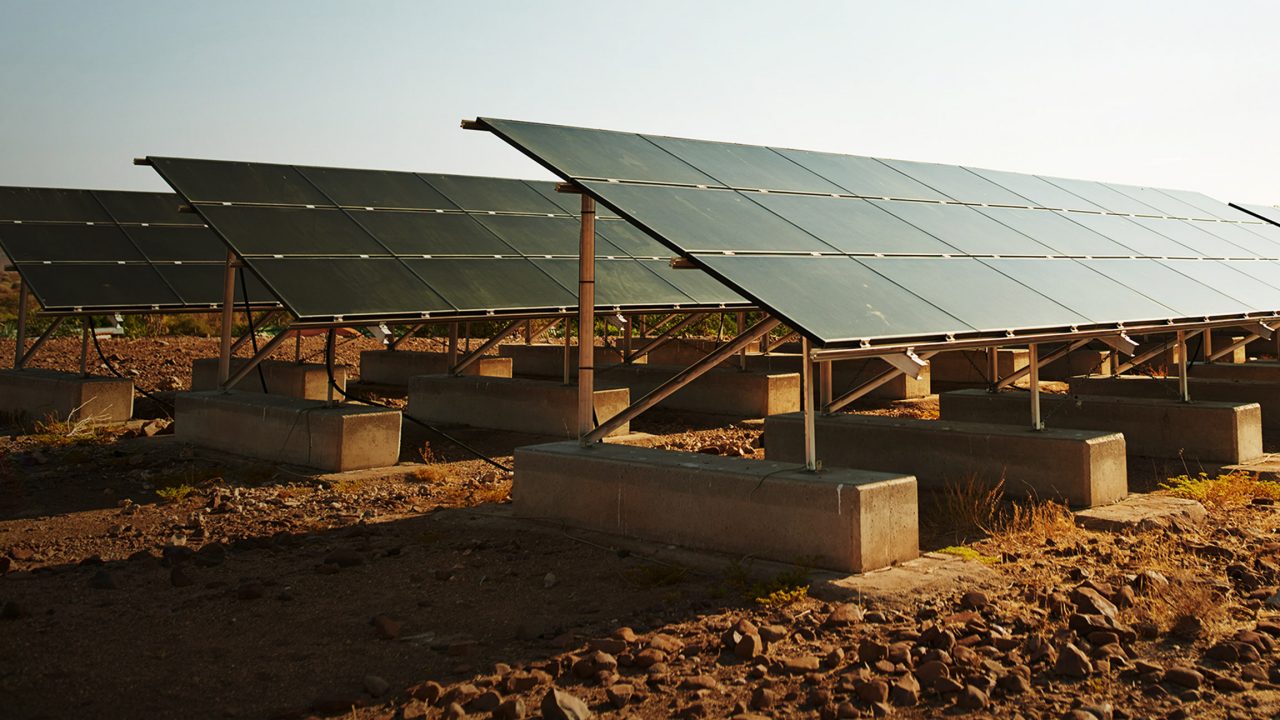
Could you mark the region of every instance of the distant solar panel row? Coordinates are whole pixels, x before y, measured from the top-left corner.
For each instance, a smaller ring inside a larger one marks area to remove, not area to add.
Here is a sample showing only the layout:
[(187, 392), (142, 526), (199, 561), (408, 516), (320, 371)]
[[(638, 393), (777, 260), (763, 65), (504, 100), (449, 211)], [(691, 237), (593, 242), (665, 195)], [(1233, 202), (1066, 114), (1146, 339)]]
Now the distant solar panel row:
[[(208, 310), (222, 303), (226, 247), (197, 215), (179, 213), (180, 198), (170, 193), (157, 193), (2, 187), (0, 191), (0, 245), (41, 305), (48, 312), (155, 310), (164, 311)], [(251, 301), (257, 306), (276, 302), (261, 284), (248, 278)], [(243, 302), (243, 294), (237, 291), (237, 300)]]
[[(576, 306), (578, 241), (577, 196), (556, 193), (552, 184), (479, 177), (169, 158), (147, 158), (154, 168), (179, 192), (297, 318), (310, 321), (559, 313)], [(597, 219), (597, 306), (603, 309), (700, 309), (747, 305), (741, 297), (703, 273), (669, 268), (669, 250), (607, 211)]]
[(824, 346), (844, 346), (879, 340), (1063, 329), (1141, 322), (1274, 313), (1280, 306), (1280, 229), (1197, 193), (824, 153), (670, 138), (484, 118), (479, 122), (560, 176), (577, 183), (614, 210)]

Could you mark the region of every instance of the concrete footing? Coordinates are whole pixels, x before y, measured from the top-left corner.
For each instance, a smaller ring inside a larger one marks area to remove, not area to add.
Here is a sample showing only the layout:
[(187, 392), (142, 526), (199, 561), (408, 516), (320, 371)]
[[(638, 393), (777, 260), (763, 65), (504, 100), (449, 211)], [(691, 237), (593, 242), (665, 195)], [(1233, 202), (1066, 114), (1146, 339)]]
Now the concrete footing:
[(130, 420), (133, 412), (134, 387), (132, 381), (111, 377), (85, 376), (42, 369), (29, 368), (21, 370), (0, 370), (0, 419), (28, 426), (37, 421), (89, 421), (95, 423), (121, 423)]
[[(1245, 403), (1258, 403), (1261, 407), (1263, 433), (1280, 432), (1280, 382), (1210, 378), (1190, 376), (1187, 381), (1192, 402), (1203, 400), (1207, 401)], [(1115, 377), (1085, 376), (1070, 378), (1070, 393), (1080, 395), (1097, 395), (1175, 399), (1179, 398), (1178, 379), (1174, 377), (1158, 378), (1143, 376), (1119, 376)]]
[(174, 434), (179, 441), (240, 455), (276, 462), (305, 466), (332, 472), (382, 467), (398, 463), (402, 414), (398, 411), (360, 405), (329, 405), (324, 402), (257, 393), (209, 391), (181, 393), (176, 396)]
[[(929, 359), (929, 366), (932, 389), (939, 390), (954, 389), (962, 387), (987, 387), (990, 383), (988, 376), (988, 355), (986, 349), (966, 349), (939, 353)], [(1005, 377), (1028, 366), (1028, 352), (1024, 349), (1008, 349), (1002, 348), (997, 351), (997, 365), (1000, 377)]]
[[(705, 373), (663, 400), (657, 407), (674, 410), (748, 418), (760, 418), (779, 413), (795, 412), (800, 409), (800, 376), (796, 373), (773, 373), (742, 371), (731, 369), (715, 369)], [(632, 398), (639, 398), (668, 381), (680, 371), (679, 367), (628, 366), (599, 371), (597, 378), (597, 387), (622, 387), (628, 389)]]
[[(878, 359), (841, 361), (832, 363), (832, 378), (833, 396), (838, 397), (844, 392), (852, 389), (874, 378), (891, 366)], [(885, 400), (915, 399), (931, 394), (931, 369), (926, 365), (919, 378), (913, 378), (900, 374), (890, 381), (872, 391), (864, 397)], [(781, 353), (747, 354), (747, 370), (770, 373), (799, 373), (802, 369), (802, 358), (800, 354)]]
[[(430, 375), (447, 374), (450, 368), (449, 355), (441, 352), (372, 350), (360, 352), (360, 382), (379, 385), (408, 387), (410, 378), (419, 375)], [(495, 377), (512, 377), (512, 359), (508, 357), (483, 357), (466, 367), (462, 374)]]
[(1065, 381), (1073, 376), (1085, 374), (1109, 374), (1111, 370), (1111, 352), (1106, 350), (1094, 350), (1085, 348), (1072, 351), (1063, 357), (1042, 365), (1039, 371), (1041, 381)]
[[(326, 364), (303, 363), (281, 360), (264, 360), (258, 364), (263, 371), (268, 393), (293, 398), (313, 400), (327, 400), (329, 396), (329, 376)], [(200, 358), (193, 361), (192, 372), (192, 391), (212, 391), (218, 389), (218, 358)], [(233, 387), (235, 391), (262, 393), (262, 380), (255, 368)], [(336, 364), (333, 370), (334, 379), (339, 388), (346, 389), (346, 369)], [(235, 373), (247, 363), (246, 358), (232, 358), (231, 373)], [(335, 392), (339, 400), (341, 394)]]
[[(475, 376), (425, 375), (413, 377), (409, 383), (409, 405), (406, 413), (411, 417), (433, 424), (456, 424), (550, 436), (577, 437), (577, 387), (553, 381)], [(630, 394), (626, 388), (596, 388), (594, 395), (594, 408), (597, 424), (613, 417), (630, 404)], [(625, 424), (613, 434), (629, 433), (629, 424)]]
[(1204, 364), (1198, 363), (1189, 367), (1189, 378), (1205, 378), (1231, 380), (1242, 380), (1280, 383), (1280, 362), (1256, 360), (1242, 363), (1218, 363)]
[[(499, 356), (511, 359), (512, 376), (545, 379), (563, 379), (565, 347), (559, 344), (525, 344), (514, 343), (499, 345), (498, 350)], [(612, 348), (597, 347), (595, 353), (595, 362), (597, 374), (608, 365), (618, 363), (622, 360), (620, 353)], [(578, 347), (573, 345), (570, 349), (570, 376), (576, 376), (578, 359)], [(640, 358), (634, 364), (643, 364), (647, 362), (646, 358)]]
[(566, 442), (516, 448), (513, 502), (517, 516), (565, 522), (576, 526), (647, 540), (813, 566), (844, 572), (866, 572), (919, 556), (916, 484), (911, 476), (833, 468), (810, 474), (781, 463), (603, 444), (585, 447)]
[[(1038, 431), (1005, 425), (844, 414), (816, 418), (816, 441), (819, 459), (828, 467), (853, 467), (915, 475), (921, 489), (943, 490), (948, 484), (975, 479), (989, 484), (1004, 480), (1007, 493), (1059, 499), (1073, 506), (1092, 506), (1113, 502), (1127, 495), (1125, 440), (1120, 433), (1083, 430), (1053, 429)], [(767, 459), (793, 463), (804, 462), (803, 414), (772, 416), (765, 421), (764, 442)]]
[[(1164, 458), (1183, 458), (1190, 462), (1227, 464), (1247, 461), (1262, 456), (1261, 407), (1255, 403), (1214, 402), (1208, 401), (1187, 404), (1171, 399), (1041, 394), (1042, 416), (1050, 427), (1113, 431), (1123, 433), (1128, 454)], [(1030, 399), (1027, 393), (1018, 391), (991, 393), (981, 390), (962, 390), (940, 394), (940, 419), (946, 421), (980, 422), (1027, 426), (1030, 422)]]

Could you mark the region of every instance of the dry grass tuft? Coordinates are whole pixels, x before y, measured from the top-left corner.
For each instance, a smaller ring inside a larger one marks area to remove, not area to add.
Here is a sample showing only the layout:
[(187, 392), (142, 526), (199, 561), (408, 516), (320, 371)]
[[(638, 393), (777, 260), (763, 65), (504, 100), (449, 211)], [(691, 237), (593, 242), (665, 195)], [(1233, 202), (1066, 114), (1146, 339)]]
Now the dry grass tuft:
[(1241, 472), (1235, 472), (1211, 477), (1206, 473), (1200, 473), (1196, 476), (1182, 475), (1169, 478), (1166, 482), (1161, 484), (1161, 489), (1172, 496), (1195, 500), (1211, 509), (1221, 509), (1247, 504), (1254, 498), (1280, 499), (1280, 483), (1262, 480), (1253, 474)]
[(98, 416), (87, 415), (76, 420), (60, 419), (52, 415), (33, 423), (34, 434), (29, 437), (37, 444), (47, 446), (63, 446), (68, 445), (106, 442), (113, 434), (101, 424), (108, 418), (104, 415)]
[(1050, 537), (1056, 538), (1079, 532), (1071, 512), (1066, 506), (1056, 502), (1033, 499), (1025, 500), (1012, 500), (1006, 495), (1004, 478), (992, 484), (970, 474), (958, 481), (949, 482), (937, 498), (936, 510), (930, 517), (935, 529), (950, 533), (959, 538), (985, 536), (1001, 546), (1040, 544)]

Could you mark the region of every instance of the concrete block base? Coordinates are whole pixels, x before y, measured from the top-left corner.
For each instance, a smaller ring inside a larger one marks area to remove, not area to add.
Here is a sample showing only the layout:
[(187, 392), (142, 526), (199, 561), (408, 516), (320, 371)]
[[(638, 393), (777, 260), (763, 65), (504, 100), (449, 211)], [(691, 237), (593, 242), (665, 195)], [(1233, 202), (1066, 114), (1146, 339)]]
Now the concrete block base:
[(1109, 374), (1111, 370), (1111, 356), (1109, 351), (1103, 350), (1093, 350), (1085, 348), (1070, 352), (1066, 356), (1045, 364), (1040, 369), (1040, 379), (1046, 381), (1066, 381), (1072, 376), (1084, 374)]
[(210, 391), (181, 393), (176, 396), (175, 437), (182, 442), (269, 461), (306, 466), (332, 472), (383, 467), (398, 463), (400, 443), (401, 415), (398, 411), (362, 405), (329, 406), (324, 402), (255, 393)]
[[(988, 365), (988, 358), (986, 349), (968, 349), (938, 353), (928, 360), (932, 387), (936, 390), (954, 389), (962, 387), (987, 387), (990, 381), (986, 376)], [(1028, 352), (1023, 349), (1002, 349), (997, 350), (997, 365), (1000, 377), (1005, 377), (1026, 367), (1028, 363)]]
[(0, 370), (0, 418), (28, 427), (38, 421), (75, 421), (88, 420), (95, 423), (124, 423), (132, 417), (133, 409), (134, 387), (132, 381), (111, 377), (83, 376), (76, 374), (31, 368), (20, 370)]
[[(475, 376), (423, 375), (410, 379), (408, 416), (433, 424), (456, 424), (550, 436), (577, 437), (577, 387), (553, 381)], [(604, 422), (630, 405), (630, 393), (624, 388), (597, 388), (594, 394), (594, 409), (597, 423)], [(613, 434), (629, 433), (629, 424), (625, 424)]]
[[(1201, 400), (1219, 402), (1246, 403), (1258, 403), (1261, 407), (1263, 433), (1280, 432), (1280, 382), (1197, 377), (1193, 375), (1188, 380), (1189, 393), (1194, 404)], [(1175, 399), (1179, 398), (1178, 381), (1175, 377), (1158, 378), (1143, 376), (1121, 376), (1115, 377), (1083, 376), (1070, 378), (1070, 390), (1071, 394)]]
[[(832, 362), (832, 379), (833, 393), (837, 397), (844, 392), (872, 379), (890, 366), (879, 359)], [(931, 370), (927, 365), (918, 379), (899, 375), (889, 382), (875, 389), (865, 397), (873, 399), (886, 400), (914, 399), (928, 396), (931, 392)], [(751, 371), (773, 373), (800, 373), (802, 369), (801, 355), (787, 353), (747, 354), (747, 369)]]
[[(1172, 399), (1041, 394), (1042, 417), (1050, 427), (1113, 431), (1123, 433), (1128, 454), (1166, 458), (1183, 458), (1190, 462), (1221, 464), (1244, 462), (1262, 455), (1261, 407), (1255, 403), (1209, 402), (1182, 403)], [(945, 421), (980, 422), (1026, 426), (1030, 421), (1030, 397), (1024, 392), (989, 393), (983, 390), (963, 390), (940, 394), (940, 418)]]
[[(509, 358), (512, 364), (512, 376), (545, 379), (563, 379), (565, 347), (561, 344), (525, 344), (514, 343), (499, 345), (498, 352), (500, 357)], [(596, 347), (595, 363), (598, 373), (607, 365), (622, 362), (621, 354), (612, 348)], [(578, 358), (578, 348), (574, 345), (570, 350), (570, 375), (576, 377)], [(639, 358), (635, 364), (643, 364), (647, 362), (647, 358)]]
[[(268, 393), (293, 398), (313, 400), (327, 400), (329, 396), (329, 376), (326, 364), (308, 363), (299, 363), (281, 360), (264, 360), (259, 365), (262, 369)], [(192, 364), (192, 391), (213, 391), (218, 389), (218, 358), (198, 358)], [(262, 393), (262, 382), (256, 369), (244, 377), (233, 389), (242, 392)], [(333, 372), (334, 379), (339, 388), (346, 389), (346, 368), (335, 365)], [(231, 371), (234, 375), (248, 360), (244, 358), (232, 358)], [(338, 400), (342, 398), (335, 392)]]
[[(450, 366), (448, 354), (439, 352), (370, 350), (360, 352), (360, 382), (369, 384), (407, 387), (411, 378), (418, 375), (430, 375), (447, 374)], [(512, 377), (512, 360), (508, 357), (483, 357), (466, 368), (461, 374), (496, 377)]]
[[(1127, 494), (1125, 441), (1120, 433), (1082, 430), (1052, 429), (1040, 431), (1004, 425), (843, 414), (816, 418), (816, 440), (818, 456), (825, 466), (850, 467), (915, 475), (921, 489), (943, 490), (947, 485), (973, 477), (992, 484), (1004, 478), (1006, 492), (1043, 498), (1058, 498), (1073, 506), (1091, 506), (1115, 502)], [(803, 414), (772, 416), (765, 421), (764, 442), (767, 459), (795, 463), (804, 462)]]
[(845, 469), (828, 469), (818, 473), (798, 471), (782, 463), (603, 444), (583, 448), (569, 442), (516, 448), (513, 505), (517, 516), (562, 521), (580, 527), (648, 540), (787, 562), (808, 564), (843, 572), (866, 572), (919, 556), (916, 481), (909, 476)]
[[(779, 413), (800, 411), (800, 376), (796, 373), (765, 373), (723, 368), (707, 372), (662, 401), (657, 407), (674, 410), (748, 418), (760, 418)], [(678, 367), (630, 366), (613, 368), (599, 373), (596, 384), (600, 387), (622, 387), (628, 389), (631, 397), (640, 398), (667, 381), (683, 369)]]
[(1280, 383), (1280, 362), (1256, 360), (1242, 363), (1216, 363), (1206, 364), (1198, 363), (1189, 367), (1189, 378), (1205, 378), (1229, 380), (1241, 380)]

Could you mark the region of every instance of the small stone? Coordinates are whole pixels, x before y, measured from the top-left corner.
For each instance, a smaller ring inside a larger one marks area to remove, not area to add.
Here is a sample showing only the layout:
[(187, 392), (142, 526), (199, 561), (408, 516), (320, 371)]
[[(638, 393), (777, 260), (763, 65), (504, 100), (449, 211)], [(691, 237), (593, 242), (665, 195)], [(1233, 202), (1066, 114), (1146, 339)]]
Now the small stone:
[(1115, 604), (1100, 594), (1097, 590), (1087, 586), (1081, 586), (1074, 589), (1071, 593), (1071, 599), (1080, 613), (1095, 615), (1102, 615), (1114, 621), (1118, 613), (1118, 609)]
[(885, 702), (889, 697), (890, 692), (888, 684), (882, 680), (874, 680), (858, 684), (855, 689), (856, 694), (862, 701), (870, 703)]
[(871, 664), (886, 657), (888, 653), (888, 647), (885, 643), (869, 638), (865, 638), (860, 641), (858, 649), (858, 658), (860, 662), (867, 664)]
[(931, 660), (923, 663), (915, 669), (914, 674), (920, 685), (927, 687), (932, 687), (941, 679), (950, 678), (950, 671), (946, 664), (938, 660)]
[(783, 625), (768, 625), (759, 628), (759, 634), (764, 641), (771, 644), (785, 639), (788, 634), (788, 630)]
[(1183, 666), (1174, 666), (1165, 671), (1163, 680), (1190, 689), (1197, 689), (1203, 684), (1204, 676), (1199, 672), (1191, 668)]
[(1085, 654), (1072, 643), (1066, 643), (1059, 653), (1058, 659), (1054, 667), (1054, 673), (1061, 675), (1076, 678), (1083, 678), (1092, 674), (1094, 670), (1093, 665)]
[(465, 708), (471, 711), (484, 713), (486, 712), (491, 713), (502, 705), (503, 699), (499, 693), (493, 690), (487, 690), (476, 697), (466, 704)]
[(787, 658), (782, 661), (782, 667), (784, 671), (794, 675), (804, 674), (810, 672), (816, 672), (820, 667), (820, 662), (817, 657), (810, 655), (802, 655), (792, 658)]
[(492, 717), (496, 720), (523, 720), (527, 715), (527, 708), (523, 699), (518, 698), (510, 698), (502, 702), (493, 712)]
[(549, 589), (555, 587), (558, 583), (558, 578), (554, 573), (548, 572), (544, 577), (543, 582), (544, 588)]
[(663, 651), (652, 648), (648, 648), (638, 653), (634, 658), (634, 665), (644, 670), (660, 663), (665, 663), (668, 658), (667, 654)]
[(582, 658), (572, 665), (573, 672), (577, 677), (585, 679), (593, 677), (602, 672), (613, 672), (618, 666), (617, 660), (612, 655), (600, 651), (596, 651)]
[(555, 688), (550, 688), (539, 705), (545, 720), (584, 720), (593, 716), (588, 706), (580, 699), (573, 695)]
[(745, 659), (751, 659), (762, 655), (764, 651), (764, 645), (762, 639), (758, 634), (743, 635), (734, 648), (734, 653), (737, 657)]
[(385, 640), (393, 640), (399, 637), (402, 628), (402, 624), (385, 615), (377, 615), (371, 621), (372, 626), (373, 625), (378, 636)]
[(987, 607), (990, 602), (988, 596), (984, 593), (976, 590), (967, 592), (961, 597), (961, 606), (973, 610), (981, 610)]
[(617, 684), (607, 688), (606, 694), (610, 702), (615, 709), (620, 709), (629, 703), (635, 692), (633, 686), (629, 684)]
[(437, 703), (443, 694), (443, 688), (438, 682), (432, 681), (426, 681), (416, 685), (409, 689), (409, 695), (413, 698), (427, 703), (433, 705)]
[(445, 710), (444, 715), (445, 720), (464, 720), (467, 714), (463, 706), (455, 702), (450, 702)]
[(971, 685), (967, 685), (957, 701), (957, 706), (963, 709), (970, 710), (980, 710), (984, 709), (988, 706), (989, 702), (987, 695), (981, 690)]
[(918, 702), (921, 688), (920, 682), (911, 673), (906, 673), (896, 681), (890, 691), (890, 698), (894, 705), (905, 707), (915, 706)]
[(376, 698), (386, 694), (390, 687), (388, 682), (380, 676), (374, 675), (366, 675), (363, 680), (363, 687), (370, 695)]
[(863, 621), (864, 612), (861, 606), (851, 603), (845, 603), (836, 607), (828, 616), (822, 625), (829, 627), (846, 627), (859, 624)]
[(758, 687), (753, 690), (750, 702), (750, 707), (756, 710), (769, 709), (778, 703), (778, 694), (774, 691), (768, 688), (762, 687)]
[(1215, 690), (1225, 693), (1235, 693), (1242, 692), (1247, 689), (1247, 685), (1239, 679), (1224, 676), (1214, 680), (1212, 684)]
[(634, 643), (639, 639), (632, 628), (625, 626), (623, 626), (616, 629), (611, 636), (613, 638), (629, 644)]
[(697, 675), (685, 679), (680, 685), (680, 689), (699, 690), (716, 690), (720, 688), (720, 684), (713, 677), (706, 675)]

